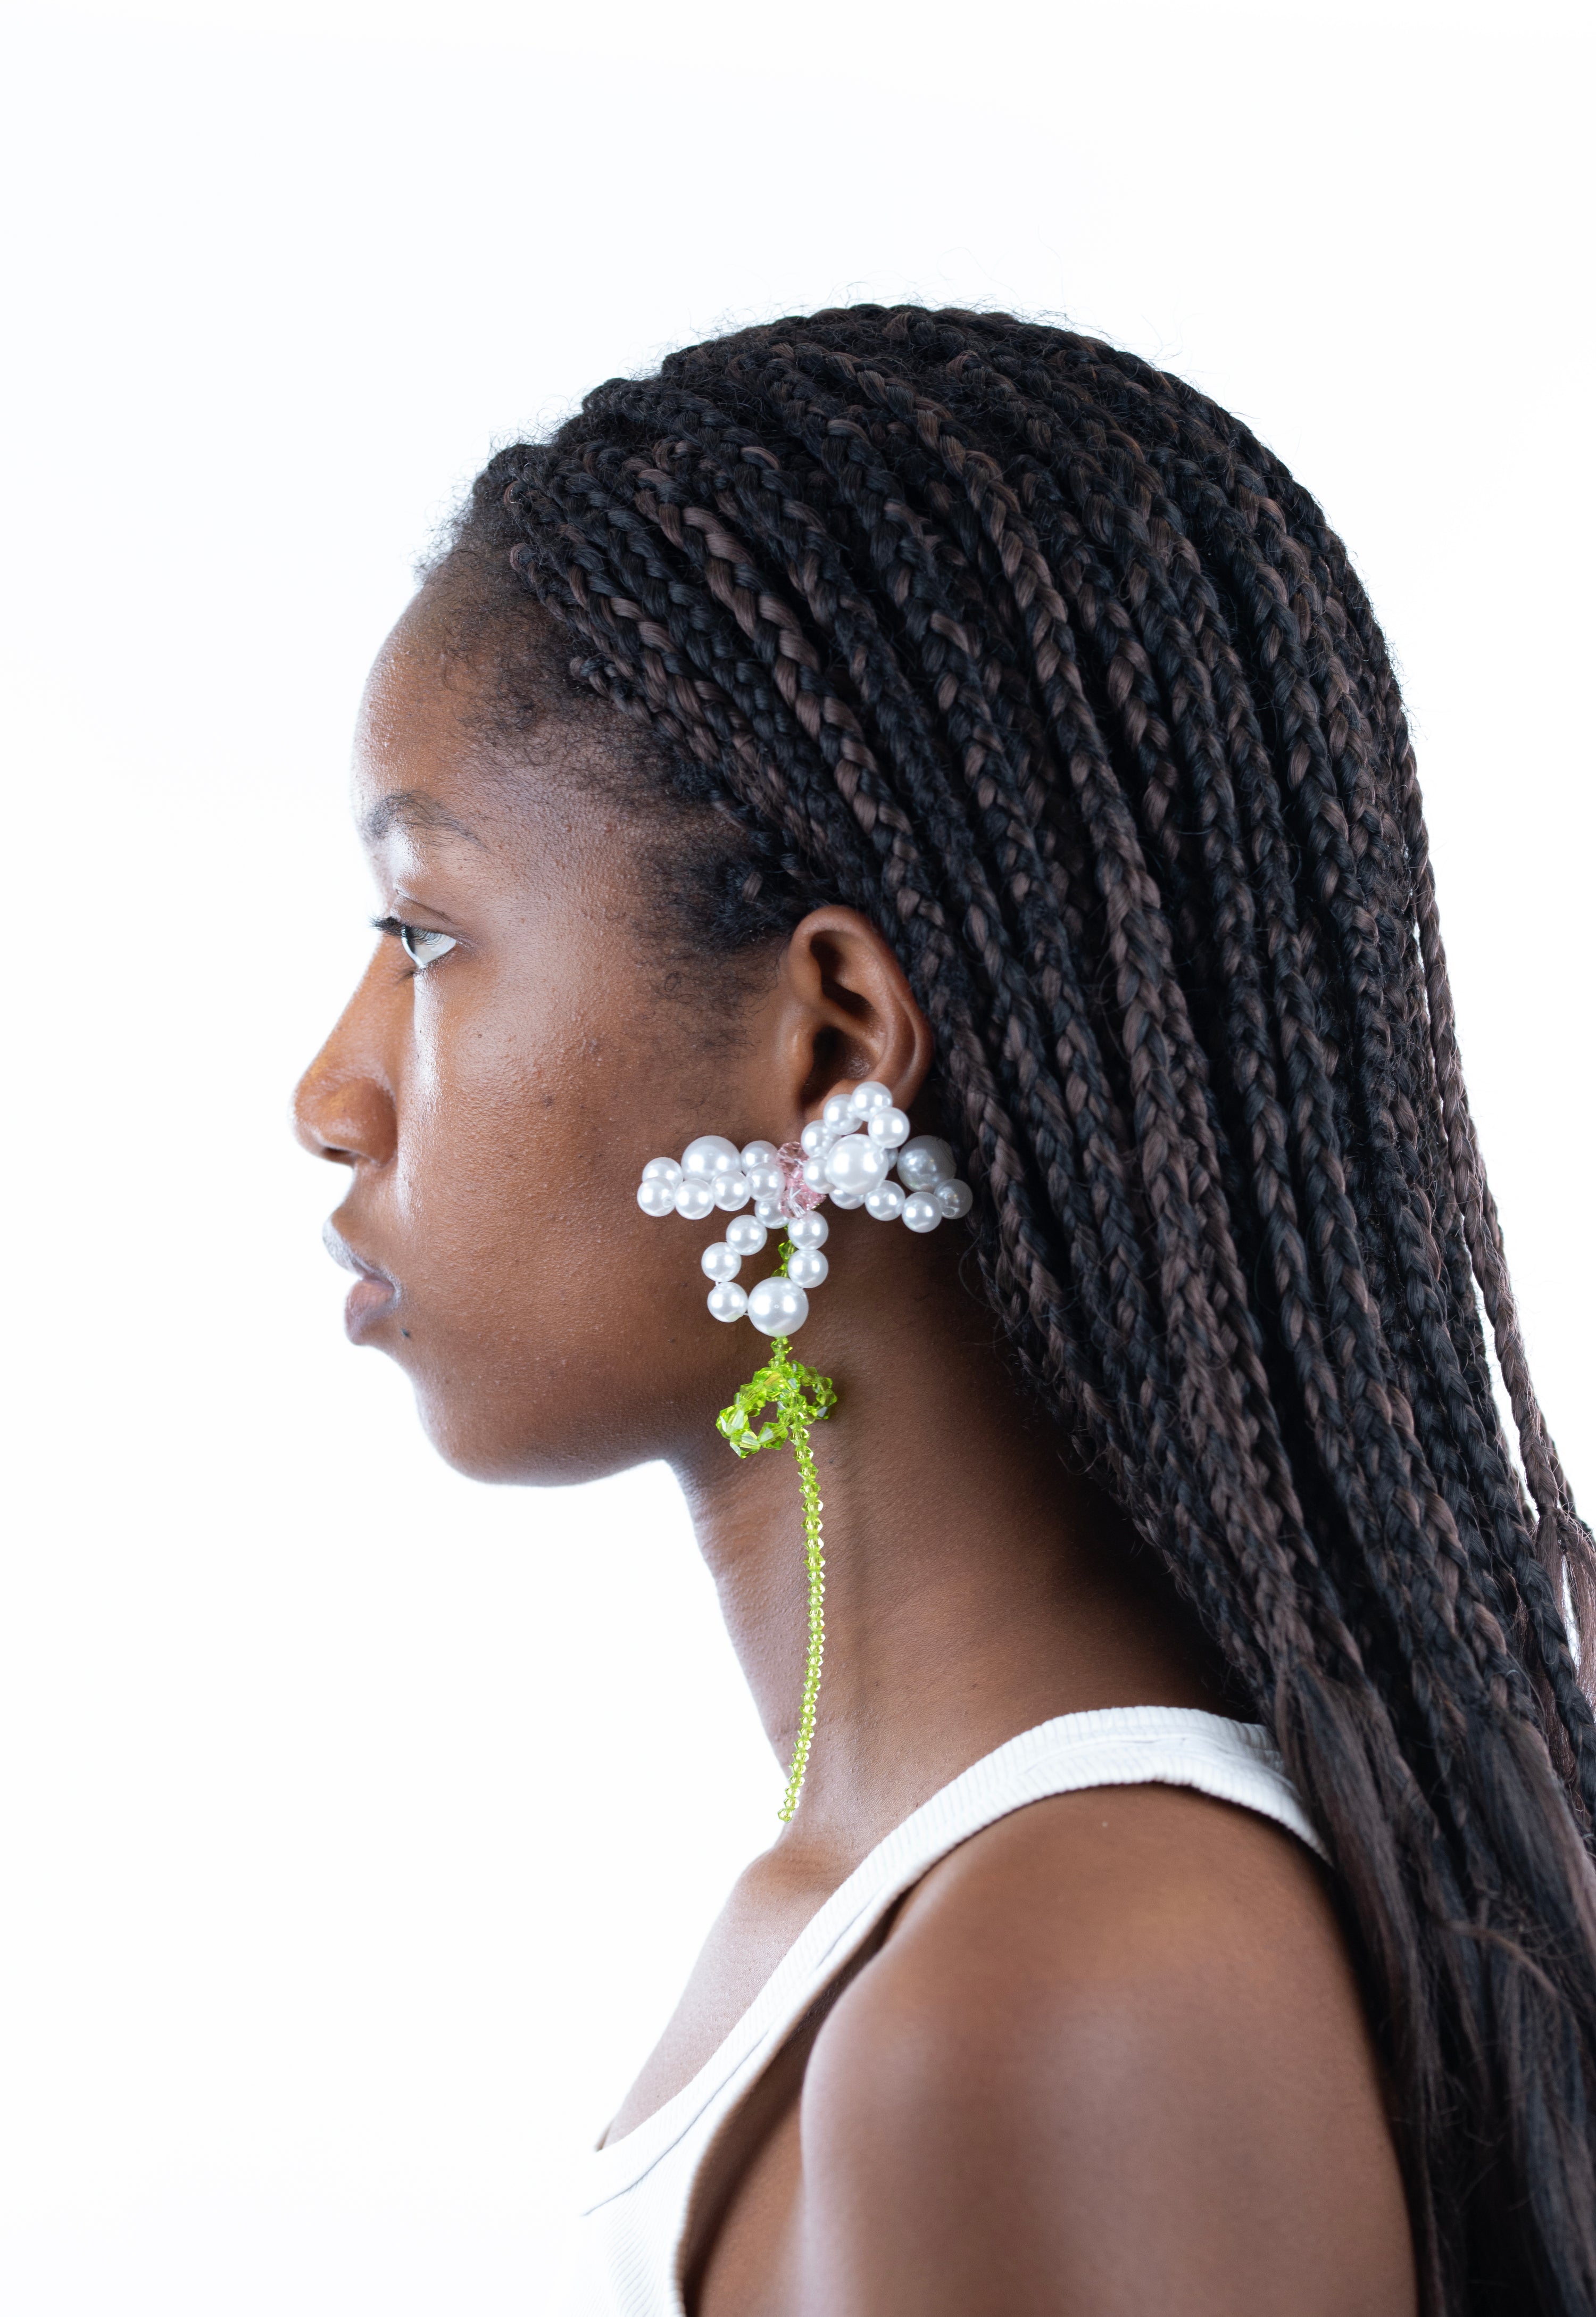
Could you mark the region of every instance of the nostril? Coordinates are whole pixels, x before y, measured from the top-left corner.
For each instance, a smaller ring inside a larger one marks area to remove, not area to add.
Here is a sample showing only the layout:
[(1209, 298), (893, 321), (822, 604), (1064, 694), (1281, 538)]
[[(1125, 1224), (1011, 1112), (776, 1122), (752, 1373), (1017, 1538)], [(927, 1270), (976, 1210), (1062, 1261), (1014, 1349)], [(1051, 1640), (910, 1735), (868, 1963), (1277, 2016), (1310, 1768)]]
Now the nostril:
[(295, 1089), (290, 1114), (292, 1130), (302, 1147), (314, 1156), (334, 1162), (352, 1165), (362, 1160), (381, 1164), (394, 1153), (396, 1122), (392, 1098), (380, 1080), (363, 1073), (325, 1069), (319, 1056)]

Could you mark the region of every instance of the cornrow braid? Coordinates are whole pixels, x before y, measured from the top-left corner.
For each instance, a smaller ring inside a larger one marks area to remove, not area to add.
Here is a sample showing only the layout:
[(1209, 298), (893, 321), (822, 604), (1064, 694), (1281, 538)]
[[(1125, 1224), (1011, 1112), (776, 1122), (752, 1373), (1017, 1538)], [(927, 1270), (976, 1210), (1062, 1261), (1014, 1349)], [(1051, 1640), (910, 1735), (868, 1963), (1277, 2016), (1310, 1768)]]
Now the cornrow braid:
[[(1104, 344), (1003, 316), (862, 306), (770, 324), (672, 354), (655, 377), (602, 385), (548, 443), (505, 449), (484, 470), (440, 560), (477, 623), (507, 638), (534, 601), (569, 635), (571, 676), (641, 722), (659, 806), (707, 809), (715, 834), (682, 892), (687, 939), (725, 952), (754, 949), (826, 898), (861, 910), (894, 944), (935, 1034), (945, 1128), (968, 1155), (980, 1276), (1028, 1382), (1167, 1563), (1283, 1752), (1326, 1845), (1388, 2073), (1429, 2317), (1596, 2317), (1596, 1726), (1577, 1668), (1596, 1614), (1596, 1555), (1536, 1401), (1461, 1069), (1413, 749), (1385, 641), (1343, 550), (1311, 498), (1244, 426), (1188, 386)], [(1498, 1418), (1485, 1328), (1507, 1388), (1521, 1471)]]

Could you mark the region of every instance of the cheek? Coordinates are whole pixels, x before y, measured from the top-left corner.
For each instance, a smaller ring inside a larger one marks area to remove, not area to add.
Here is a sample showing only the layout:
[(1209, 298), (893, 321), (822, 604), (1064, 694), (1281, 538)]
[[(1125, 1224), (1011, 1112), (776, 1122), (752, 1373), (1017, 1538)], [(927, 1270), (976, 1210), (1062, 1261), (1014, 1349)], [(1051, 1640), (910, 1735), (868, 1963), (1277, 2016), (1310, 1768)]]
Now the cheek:
[(540, 998), (536, 1042), (513, 1013), (472, 1017), (417, 1006), (414, 1069), (402, 1092), (393, 1187), (404, 1254), (399, 1267), (410, 1336), (401, 1346), (434, 1440), (450, 1460), (485, 1477), (577, 1477), (658, 1450), (646, 1436), (651, 1412), (684, 1370), (713, 1371), (727, 1332), (708, 1320), (699, 1256), (718, 1227), (645, 1216), (635, 1197), (646, 1158), (682, 1149), (701, 1124), (680, 1092), (684, 1073), (661, 1047), (657, 1006), (646, 1014), (652, 1034), (645, 1041), (593, 1011)]

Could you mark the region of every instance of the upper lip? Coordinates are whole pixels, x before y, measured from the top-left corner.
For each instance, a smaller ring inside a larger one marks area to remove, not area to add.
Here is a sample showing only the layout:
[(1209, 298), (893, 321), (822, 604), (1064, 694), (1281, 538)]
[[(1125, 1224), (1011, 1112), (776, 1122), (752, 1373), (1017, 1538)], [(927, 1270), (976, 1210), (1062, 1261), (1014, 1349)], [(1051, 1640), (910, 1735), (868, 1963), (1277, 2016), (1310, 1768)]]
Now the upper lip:
[(329, 1254), (337, 1264), (361, 1277), (382, 1283), (397, 1292), (397, 1283), (388, 1272), (352, 1247), (333, 1219), (329, 1218), (323, 1226), (324, 1242)]

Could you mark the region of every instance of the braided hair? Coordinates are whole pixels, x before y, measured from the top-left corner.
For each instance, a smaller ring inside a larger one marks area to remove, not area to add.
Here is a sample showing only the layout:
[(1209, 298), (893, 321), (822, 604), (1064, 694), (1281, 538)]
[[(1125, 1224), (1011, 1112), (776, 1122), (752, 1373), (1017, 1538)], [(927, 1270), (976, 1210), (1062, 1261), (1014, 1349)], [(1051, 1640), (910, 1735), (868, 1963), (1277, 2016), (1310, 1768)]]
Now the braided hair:
[[(1000, 315), (859, 306), (757, 327), (671, 354), (656, 376), (605, 383), (547, 443), (504, 449), (481, 473), (438, 567), (505, 642), (535, 601), (569, 638), (571, 675), (641, 722), (661, 819), (696, 832), (672, 887), (701, 948), (751, 952), (827, 899), (862, 911), (894, 945), (936, 1037), (941, 1126), (968, 1155), (980, 1276), (1021, 1372), (1193, 1602), (1251, 1709), (1272, 1729), (1325, 1847), (1386, 2072), (1430, 2317), (1590, 2317), (1596, 2309), (1596, 1729), (1575, 1661), (1596, 1601), (1596, 1557), (1536, 1401), (1462, 1075), (1413, 755), (1386, 643), (1345, 552), (1314, 501), (1243, 425), (1183, 382), (1100, 342)], [(1515, 1466), (1491, 1380), (1488, 1328), (1518, 1439)]]

